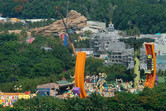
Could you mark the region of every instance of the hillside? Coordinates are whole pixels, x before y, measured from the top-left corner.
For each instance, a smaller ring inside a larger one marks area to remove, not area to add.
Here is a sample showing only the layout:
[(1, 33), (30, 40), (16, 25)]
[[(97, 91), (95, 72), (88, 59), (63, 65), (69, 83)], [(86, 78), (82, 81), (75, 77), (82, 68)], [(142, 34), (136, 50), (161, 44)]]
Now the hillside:
[[(165, 20), (166, 16), (166, 7), (165, 9), (166, 0), (159, 0), (161, 1), (155, 0), (110, 0), (70, 0), (70, 3), (69, 10), (76, 10), (76, 11), (81, 13), (89, 20), (93, 20), (106, 22), (108, 24), (110, 23), (110, 19), (115, 25), (116, 30), (117, 29), (124, 30), (132, 29), (133, 27), (137, 27), (140, 29), (141, 33), (150, 33), (165, 32), (166, 30), (165, 26), (166, 24)], [(61, 11), (64, 16), (66, 15), (66, 0), (13, 0), (0, 0), (0, 13), (2, 13), (4, 17), (9, 17), (30, 18), (51, 18), (60, 19), (60, 16), (56, 10), (56, 7), (60, 7)]]
[[(9, 34), (0, 34), (0, 45), (1, 43), (0, 52), (0, 79), (0, 83), (7, 82), (17, 81), (20, 79), (27, 78), (31, 78), (43, 76), (47, 77), (53, 74), (57, 75), (65, 70), (69, 70), (69, 69), (73, 68), (72, 61), (72, 56), (68, 49), (61, 45), (61, 41), (52, 37), (48, 37), (38, 36), (32, 44), (27, 44), (24, 42), (26, 38), (19, 35)], [(46, 49), (49, 48), (49, 50)]]

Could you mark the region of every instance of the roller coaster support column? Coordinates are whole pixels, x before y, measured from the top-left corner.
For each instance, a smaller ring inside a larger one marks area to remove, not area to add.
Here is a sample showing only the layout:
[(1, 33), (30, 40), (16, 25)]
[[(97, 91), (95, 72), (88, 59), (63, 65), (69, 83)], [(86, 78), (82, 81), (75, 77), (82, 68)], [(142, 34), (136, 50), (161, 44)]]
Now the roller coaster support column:
[(135, 88), (138, 84), (140, 79), (140, 48), (138, 47), (133, 48), (135, 49), (134, 54), (134, 77), (135, 75), (134, 82), (134, 86)]

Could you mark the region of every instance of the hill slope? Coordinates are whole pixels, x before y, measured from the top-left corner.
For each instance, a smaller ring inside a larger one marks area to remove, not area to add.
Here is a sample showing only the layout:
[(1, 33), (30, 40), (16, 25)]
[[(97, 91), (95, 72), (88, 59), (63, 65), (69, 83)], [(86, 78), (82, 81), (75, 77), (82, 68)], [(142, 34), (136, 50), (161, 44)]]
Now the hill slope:
[[(110, 21), (110, 20), (114, 23), (116, 28), (118, 29), (125, 30), (130, 28), (137, 27), (140, 29), (141, 33), (148, 33), (165, 32), (166, 30), (165, 26), (166, 24), (165, 20), (166, 16), (166, 7), (165, 9), (166, 0), (160, 0), (159, 2), (156, 0), (110, 0), (70, 0), (70, 3), (69, 10), (77, 10), (75, 11), (80, 12), (89, 20), (94, 20), (106, 22), (108, 25)], [(7, 17), (31, 18), (51, 18), (60, 19), (60, 16), (56, 10), (56, 7), (60, 7), (61, 11), (65, 17), (66, 11), (66, 0), (4, 0), (0, 0), (0, 13)]]

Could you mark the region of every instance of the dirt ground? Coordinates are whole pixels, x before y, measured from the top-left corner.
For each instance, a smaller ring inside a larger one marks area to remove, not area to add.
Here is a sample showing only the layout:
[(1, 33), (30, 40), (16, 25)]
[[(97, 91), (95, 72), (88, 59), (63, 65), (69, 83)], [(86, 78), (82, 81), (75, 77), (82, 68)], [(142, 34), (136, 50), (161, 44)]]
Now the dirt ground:
[[(11, 35), (11, 33), (20, 34), (21, 30), (10, 30), (8, 31)], [(31, 37), (31, 32), (26, 31), (28, 32), (27, 33), (28, 37)]]

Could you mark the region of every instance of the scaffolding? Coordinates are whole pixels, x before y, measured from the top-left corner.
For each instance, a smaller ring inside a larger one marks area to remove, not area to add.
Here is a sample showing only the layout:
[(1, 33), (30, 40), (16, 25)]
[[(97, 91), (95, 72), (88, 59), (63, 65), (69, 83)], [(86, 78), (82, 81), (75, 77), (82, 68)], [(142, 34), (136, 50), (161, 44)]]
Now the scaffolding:
[[(101, 33), (94, 35), (94, 36), (91, 40), (91, 44), (93, 48), (94, 56), (99, 57), (103, 55), (107, 55), (108, 57), (108, 63), (111, 64), (121, 64), (127, 67), (134, 67), (134, 62), (133, 57), (134, 53), (134, 49), (132, 48), (127, 49), (125, 44), (124, 42), (120, 42), (119, 39), (123, 37), (119, 35), (117, 31), (116, 33), (115, 31), (113, 32), (109, 32)], [(144, 48), (141, 48), (141, 55), (140, 62), (144, 64), (146, 61), (146, 57)]]

